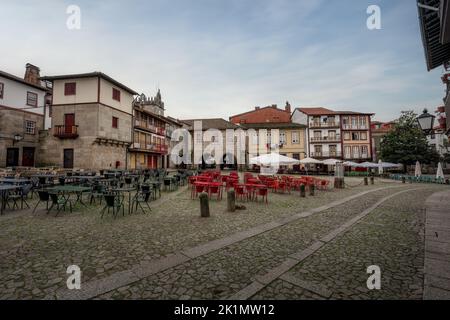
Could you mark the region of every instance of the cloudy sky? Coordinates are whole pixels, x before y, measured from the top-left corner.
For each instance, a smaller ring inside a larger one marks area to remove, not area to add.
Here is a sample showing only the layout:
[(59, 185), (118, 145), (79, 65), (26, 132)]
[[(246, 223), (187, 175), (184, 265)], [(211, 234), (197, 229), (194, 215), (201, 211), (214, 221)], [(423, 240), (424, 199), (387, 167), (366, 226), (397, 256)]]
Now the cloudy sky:
[[(50, 75), (102, 71), (139, 92), (154, 94), (159, 87), (166, 103), (166, 114), (177, 118), (224, 117), (247, 111), (257, 106), (277, 104), (282, 108), (287, 100), (294, 106), (321, 106), (335, 109), (374, 112), (378, 120), (389, 120), (398, 116), (400, 110), (413, 109), (419, 112), (425, 107), (433, 108), (443, 103), (444, 89), (440, 81), (441, 69), (427, 73), (420, 34), (416, 2), (409, 0), (233, 0), (69, 1), (48, 0), (34, 1), (0, 1), (0, 28), (3, 32), (0, 48), (0, 69), (21, 76), (27, 61), (41, 67), (41, 75)], [(381, 30), (368, 30), (366, 9), (371, 3), (381, 7)], [(66, 26), (68, 15), (65, 10), (73, 3), (81, 8), (81, 30), (69, 30)]]

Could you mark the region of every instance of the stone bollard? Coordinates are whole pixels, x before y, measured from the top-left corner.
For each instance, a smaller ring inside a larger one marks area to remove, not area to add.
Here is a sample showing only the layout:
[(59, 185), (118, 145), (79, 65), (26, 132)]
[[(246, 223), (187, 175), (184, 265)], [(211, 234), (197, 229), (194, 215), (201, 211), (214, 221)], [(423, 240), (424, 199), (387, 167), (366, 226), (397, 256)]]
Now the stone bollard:
[(315, 189), (315, 185), (310, 185), (309, 188), (310, 193), (309, 191), (310, 195), (310, 196), (314, 196)]
[(235, 212), (236, 208), (235, 197), (235, 191), (234, 189), (230, 189), (227, 193), (227, 211), (230, 212)]
[(370, 180), (371, 185), (374, 185), (374, 177), (372, 176), (371, 175)]
[(368, 184), (368, 178), (366, 177), (364, 177), (364, 185), (367, 186)]
[(202, 192), (199, 196), (200, 203), (201, 217), (210, 217), (209, 202), (208, 194), (206, 192)]
[(303, 197), (303, 199), (306, 195), (305, 189), (306, 191), (306, 189), (304, 184), (301, 184), (300, 187), (300, 197)]
[(336, 177), (334, 179), (334, 188), (337, 189), (343, 189), (344, 187), (344, 178), (340, 178)]
[(406, 179), (403, 175), (402, 179), (402, 183), (406, 183)]

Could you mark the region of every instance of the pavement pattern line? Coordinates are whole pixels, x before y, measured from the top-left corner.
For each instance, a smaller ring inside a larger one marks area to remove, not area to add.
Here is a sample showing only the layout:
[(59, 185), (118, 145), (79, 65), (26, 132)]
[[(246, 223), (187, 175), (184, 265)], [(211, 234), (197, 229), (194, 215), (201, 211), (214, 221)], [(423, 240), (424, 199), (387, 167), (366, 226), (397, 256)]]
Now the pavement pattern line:
[(450, 189), (432, 194), (425, 202), (426, 209), (425, 232), (425, 248), (424, 271), (424, 281), (423, 300), (431, 300), (450, 299)]
[(293, 254), (289, 255), (287, 259), (279, 265), (272, 269), (264, 275), (255, 277), (255, 279), (251, 284), (232, 295), (227, 299), (232, 300), (247, 300), (256, 294), (275, 280), (287, 277), (290, 283), (296, 285), (326, 298), (331, 296), (332, 292), (325, 288), (318, 288), (316, 284), (309, 283), (297, 278), (295, 280), (287, 273), (294, 267), (317, 251), (327, 243), (333, 240), (341, 234), (349, 230), (353, 225), (376, 209), (383, 203), (394, 197), (407, 192), (419, 190), (423, 188), (411, 189), (403, 190), (385, 197), (380, 200), (351, 219), (326, 235), (308, 247)]
[[(154, 261), (141, 263), (128, 270), (118, 272), (104, 278), (83, 283), (80, 290), (59, 289), (56, 293), (56, 299), (71, 300), (81, 300), (90, 299), (118, 288), (133, 283), (170, 268), (177, 266), (193, 259), (213, 252), (233, 244), (247, 239), (282, 226), (294, 221), (301, 219), (343, 204), (363, 196), (367, 194), (383, 190), (398, 188), (403, 186), (391, 186), (377, 188), (361, 192), (345, 198), (331, 202), (328, 204), (289, 216), (279, 218), (271, 222), (256, 226), (223, 238), (218, 239), (173, 253)], [(305, 251), (315, 247), (316, 243), (305, 249)], [(294, 261), (298, 264), (298, 260), (291, 259)], [(403, 191), (409, 191), (410, 189)]]

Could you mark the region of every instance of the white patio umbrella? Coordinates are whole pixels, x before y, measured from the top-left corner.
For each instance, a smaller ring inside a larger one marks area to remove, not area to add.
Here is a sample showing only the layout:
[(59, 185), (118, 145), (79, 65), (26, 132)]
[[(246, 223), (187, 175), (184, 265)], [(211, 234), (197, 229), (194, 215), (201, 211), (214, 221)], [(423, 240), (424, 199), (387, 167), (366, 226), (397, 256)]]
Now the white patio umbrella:
[(308, 157), (306, 158), (305, 158), (301, 160), (300, 161), (301, 164), (321, 164), (324, 162), (313, 158)]
[(354, 167), (358, 165), (359, 164), (351, 161), (346, 161), (343, 163), (345, 167), (346, 166)]
[(282, 165), (288, 165), (299, 164), (301, 160), (299, 160), (281, 155), (277, 153), (269, 153), (271, 154), (266, 154), (256, 157), (250, 159), (250, 164), (265, 165), (265, 166)]
[(323, 161), (323, 164), (328, 165), (336, 165), (336, 163), (341, 161), (342, 160), (334, 159), (327, 159)]
[(381, 160), (381, 158), (378, 163), (379, 164), (378, 169), (379, 176), (380, 175), (384, 174), (383, 173), (383, 164)]
[(443, 169), (442, 168), (442, 163), (440, 162), (439, 161), (436, 175), (436, 179), (444, 179)]
[(417, 161), (415, 167), (415, 177), (420, 177), (422, 175), (421, 168), (419, 161)]

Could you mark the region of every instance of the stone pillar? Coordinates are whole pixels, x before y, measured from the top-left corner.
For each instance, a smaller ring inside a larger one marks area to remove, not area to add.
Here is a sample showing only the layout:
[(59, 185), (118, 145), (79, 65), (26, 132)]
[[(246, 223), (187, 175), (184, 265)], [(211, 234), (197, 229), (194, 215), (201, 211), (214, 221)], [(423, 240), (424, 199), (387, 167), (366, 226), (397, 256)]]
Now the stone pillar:
[(301, 184), (300, 187), (300, 197), (303, 197), (303, 199), (306, 195), (305, 189), (305, 185), (303, 184)]
[(339, 178), (335, 177), (334, 180), (334, 188), (339, 189), (345, 188), (344, 187), (344, 178)]
[(210, 217), (209, 202), (208, 194), (206, 192), (202, 192), (199, 196), (200, 204), (201, 217)]
[(402, 183), (406, 183), (406, 179), (403, 175), (402, 178)]
[(234, 212), (236, 208), (235, 203), (235, 191), (234, 189), (230, 189), (227, 193), (227, 211), (230, 212)]
[(371, 185), (374, 185), (374, 177), (372, 176), (371, 175), (370, 180)]
[(364, 177), (364, 185), (367, 186), (368, 184), (368, 178), (366, 177)]
[(315, 185), (314, 184), (309, 186), (310, 196), (314, 196), (315, 190)]

